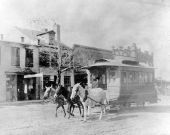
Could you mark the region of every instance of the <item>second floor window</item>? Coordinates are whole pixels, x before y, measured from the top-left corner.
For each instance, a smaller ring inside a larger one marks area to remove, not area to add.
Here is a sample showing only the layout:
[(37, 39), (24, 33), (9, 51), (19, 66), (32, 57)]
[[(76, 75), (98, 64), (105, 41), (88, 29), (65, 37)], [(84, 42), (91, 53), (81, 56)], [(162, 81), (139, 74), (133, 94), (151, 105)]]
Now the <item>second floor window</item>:
[(50, 65), (50, 56), (48, 51), (40, 51), (39, 56), (39, 61), (40, 67), (49, 67)]
[(26, 49), (25, 62), (25, 67), (33, 67), (33, 50), (31, 49)]
[(20, 66), (20, 48), (16, 47), (12, 47), (11, 50), (11, 65), (14, 66)]
[(58, 53), (56, 49), (51, 48), (47, 48), (43, 47), (45, 48), (40, 48), (39, 55), (39, 66), (42, 67), (51, 67), (55, 68), (58, 67)]

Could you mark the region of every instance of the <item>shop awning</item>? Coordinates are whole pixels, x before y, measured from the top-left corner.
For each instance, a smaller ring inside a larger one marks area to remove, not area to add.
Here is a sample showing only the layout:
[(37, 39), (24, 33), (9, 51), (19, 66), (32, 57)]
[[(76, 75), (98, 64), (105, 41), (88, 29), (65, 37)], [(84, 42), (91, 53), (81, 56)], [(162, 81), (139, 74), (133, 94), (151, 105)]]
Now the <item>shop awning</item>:
[(34, 74), (24, 75), (24, 78), (30, 78), (39, 77), (43, 77), (43, 73), (37, 73), (39, 74)]

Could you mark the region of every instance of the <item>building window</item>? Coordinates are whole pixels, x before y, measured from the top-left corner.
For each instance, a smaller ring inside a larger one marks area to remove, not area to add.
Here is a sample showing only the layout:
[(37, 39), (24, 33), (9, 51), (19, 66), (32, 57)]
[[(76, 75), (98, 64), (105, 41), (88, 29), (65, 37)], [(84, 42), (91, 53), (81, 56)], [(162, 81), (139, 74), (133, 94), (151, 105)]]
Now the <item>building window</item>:
[(16, 47), (12, 47), (11, 50), (11, 65), (14, 66), (20, 66), (20, 48)]
[(28, 67), (33, 67), (33, 49), (26, 49), (25, 63), (25, 66)]
[(69, 88), (67, 87), (71, 86), (70, 76), (64, 76), (64, 84), (65, 88)]

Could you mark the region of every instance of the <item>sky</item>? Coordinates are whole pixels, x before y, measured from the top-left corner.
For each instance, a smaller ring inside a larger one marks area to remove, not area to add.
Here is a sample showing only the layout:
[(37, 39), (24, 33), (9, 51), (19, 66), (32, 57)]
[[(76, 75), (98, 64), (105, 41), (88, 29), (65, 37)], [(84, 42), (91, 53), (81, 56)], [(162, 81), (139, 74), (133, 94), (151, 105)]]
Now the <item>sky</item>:
[(117, 45), (126, 46), (131, 45), (134, 43), (143, 50), (148, 50), (154, 53), (154, 63), (155, 67), (156, 77), (162, 77), (163, 79), (170, 80), (170, 2), (167, 0), (47, 0), (28, 0), (30, 1), (22, 0), (0, 0), (0, 33), (7, 30), (11, 27), (16, 26), (24, 28), (35, 29), (40, 30), (44, 28), (52, 29), (52, 27), (55, 22), (61, 26), (61, 41), (69, 46), (73, 46), (73, 44), (79, 44), (89, 46), (102, 48), (111, 50), (112, 46), (119, 46)]

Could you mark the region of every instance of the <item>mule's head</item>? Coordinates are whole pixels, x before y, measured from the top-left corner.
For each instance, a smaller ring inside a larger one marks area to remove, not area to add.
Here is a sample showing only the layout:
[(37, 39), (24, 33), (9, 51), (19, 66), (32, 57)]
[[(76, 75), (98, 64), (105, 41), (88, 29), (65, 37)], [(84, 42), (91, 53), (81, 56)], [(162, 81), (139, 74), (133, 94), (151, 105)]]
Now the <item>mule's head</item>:
[(45, 86), (45, 92), (49, 93), (51, 90), (52, 86), (47, 87), (49, 86)]
[(78, 83), (74, 85), (72, 89), (71, 96), (71, 97), (69, 98), (74, 99), (77, 94), (79, 90), (80, 83)]

